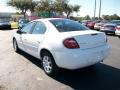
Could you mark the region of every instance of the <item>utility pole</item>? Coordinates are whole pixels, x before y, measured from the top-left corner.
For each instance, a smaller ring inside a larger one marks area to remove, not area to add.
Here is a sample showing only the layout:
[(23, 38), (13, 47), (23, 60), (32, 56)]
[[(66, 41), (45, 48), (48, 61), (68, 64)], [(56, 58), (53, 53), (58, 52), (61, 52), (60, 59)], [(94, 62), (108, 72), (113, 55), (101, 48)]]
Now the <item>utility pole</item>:
[(96, 16), (96, 0), (95, 1), (94, 12), (94, 20)]
[(99, 12), (99, 19), (100, 21), (101, 11), (101, 0), (100, 1)]

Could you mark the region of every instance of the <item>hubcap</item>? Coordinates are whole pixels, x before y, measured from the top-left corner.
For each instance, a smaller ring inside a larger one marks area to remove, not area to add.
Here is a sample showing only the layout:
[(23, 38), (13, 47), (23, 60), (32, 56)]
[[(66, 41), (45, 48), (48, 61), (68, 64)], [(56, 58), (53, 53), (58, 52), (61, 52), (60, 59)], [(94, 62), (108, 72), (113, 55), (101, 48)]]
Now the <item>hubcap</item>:
[(45, 72), (50, 73), (52, 70), (52, 64), (50, 58), (48, 56), (44, 56), (43, 59), (43, 67), (45, 71)]

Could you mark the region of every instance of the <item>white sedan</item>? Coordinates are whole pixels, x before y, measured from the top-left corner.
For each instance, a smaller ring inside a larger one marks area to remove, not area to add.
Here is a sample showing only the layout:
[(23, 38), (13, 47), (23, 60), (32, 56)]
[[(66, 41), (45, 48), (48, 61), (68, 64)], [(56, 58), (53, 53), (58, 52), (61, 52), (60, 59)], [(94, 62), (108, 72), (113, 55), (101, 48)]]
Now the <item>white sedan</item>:
[(90, 30), (84, 26), (79, 23), (76, 22), (68, 19), (53, 18), (49, 18), (47, 19), (40, 19), (29, 22), (26, 26), (16, 32), (13, 37), (13, 47), (16, 52), (17, 52), (20, 50), (22, 50), (31, 55), (41, 60), (42, 64), (44, 70), (47, 75), (54, 75), (58, 72), (59, 68), (72, 69), (77, 69), (93, 65), (102, 61), (108, 56), (109, 51), (109, 47), (107, 43), (107, 39), (105, 34), (102, 32), (101, 32)]
[(115, 33), (120, 39), (120, 26), (117, 26), (116, 29)]

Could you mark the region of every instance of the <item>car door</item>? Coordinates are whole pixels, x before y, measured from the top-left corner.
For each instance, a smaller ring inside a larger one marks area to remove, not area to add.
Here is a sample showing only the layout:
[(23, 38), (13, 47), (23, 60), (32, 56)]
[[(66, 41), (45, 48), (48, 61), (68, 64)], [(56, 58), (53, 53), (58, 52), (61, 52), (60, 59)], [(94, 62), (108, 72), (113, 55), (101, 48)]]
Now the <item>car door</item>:
[(30, 49), (29, 42), (28, 40), (31, 35), (32, 30), (35, 24), (35, 22), (31, 22), (29, 23), (22, 29), (21, 30), (22, 34), (20, 36), (21, 41), (23, 48), (24, 51), (28, 53), (29, 53), (30, 50), (28, 49)]
[(44, 23), (40, 21), (37, 21), (30, 35), (27, 36), (27, 42), (28, 44), (27, 45), (28, 49), (27, 47), (28, 50), (26, 51), (29, 51), (29, 55), (30, 54), (38, 58), (39, 58), (39, 47), (42, 42), (44, 38), (44, 35), (46, 31), (46, 27)]

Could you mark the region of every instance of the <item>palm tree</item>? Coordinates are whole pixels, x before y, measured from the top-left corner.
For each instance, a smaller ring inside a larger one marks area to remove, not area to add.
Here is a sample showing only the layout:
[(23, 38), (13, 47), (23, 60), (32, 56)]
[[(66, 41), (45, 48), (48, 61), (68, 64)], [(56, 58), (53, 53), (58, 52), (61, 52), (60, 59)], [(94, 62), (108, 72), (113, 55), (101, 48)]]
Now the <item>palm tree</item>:
[(65, 4), (64, 9), (65, 14), (66, 12), (67, 18), (69, 17), (71, 13), (76, 12), (78, 12), (80, 8), (80, 6), (78, 5), (73, 6), (71, 5), (66, 5)]
[(66, 7), (67, 4), (68, 6), (67, 2), (68, 4), (68, 0), (56, 0), (55, 3), (55, 11), (59, 13), (60, 14), (62, 14), (64, 11)]
[(56, 12), (62, 13), (65, 12), (67, 16), (67, 19), (69, 17), (71, 13), (76, 12), (78, 12), (80, 8), (80, 6), (78, 5), (74, 5), (74, 6), (69, 4), (68, 2), (70, 1), (67, 0), (56, 0), (56, 1), (55, 5), (56, 3), (55, 8)]

